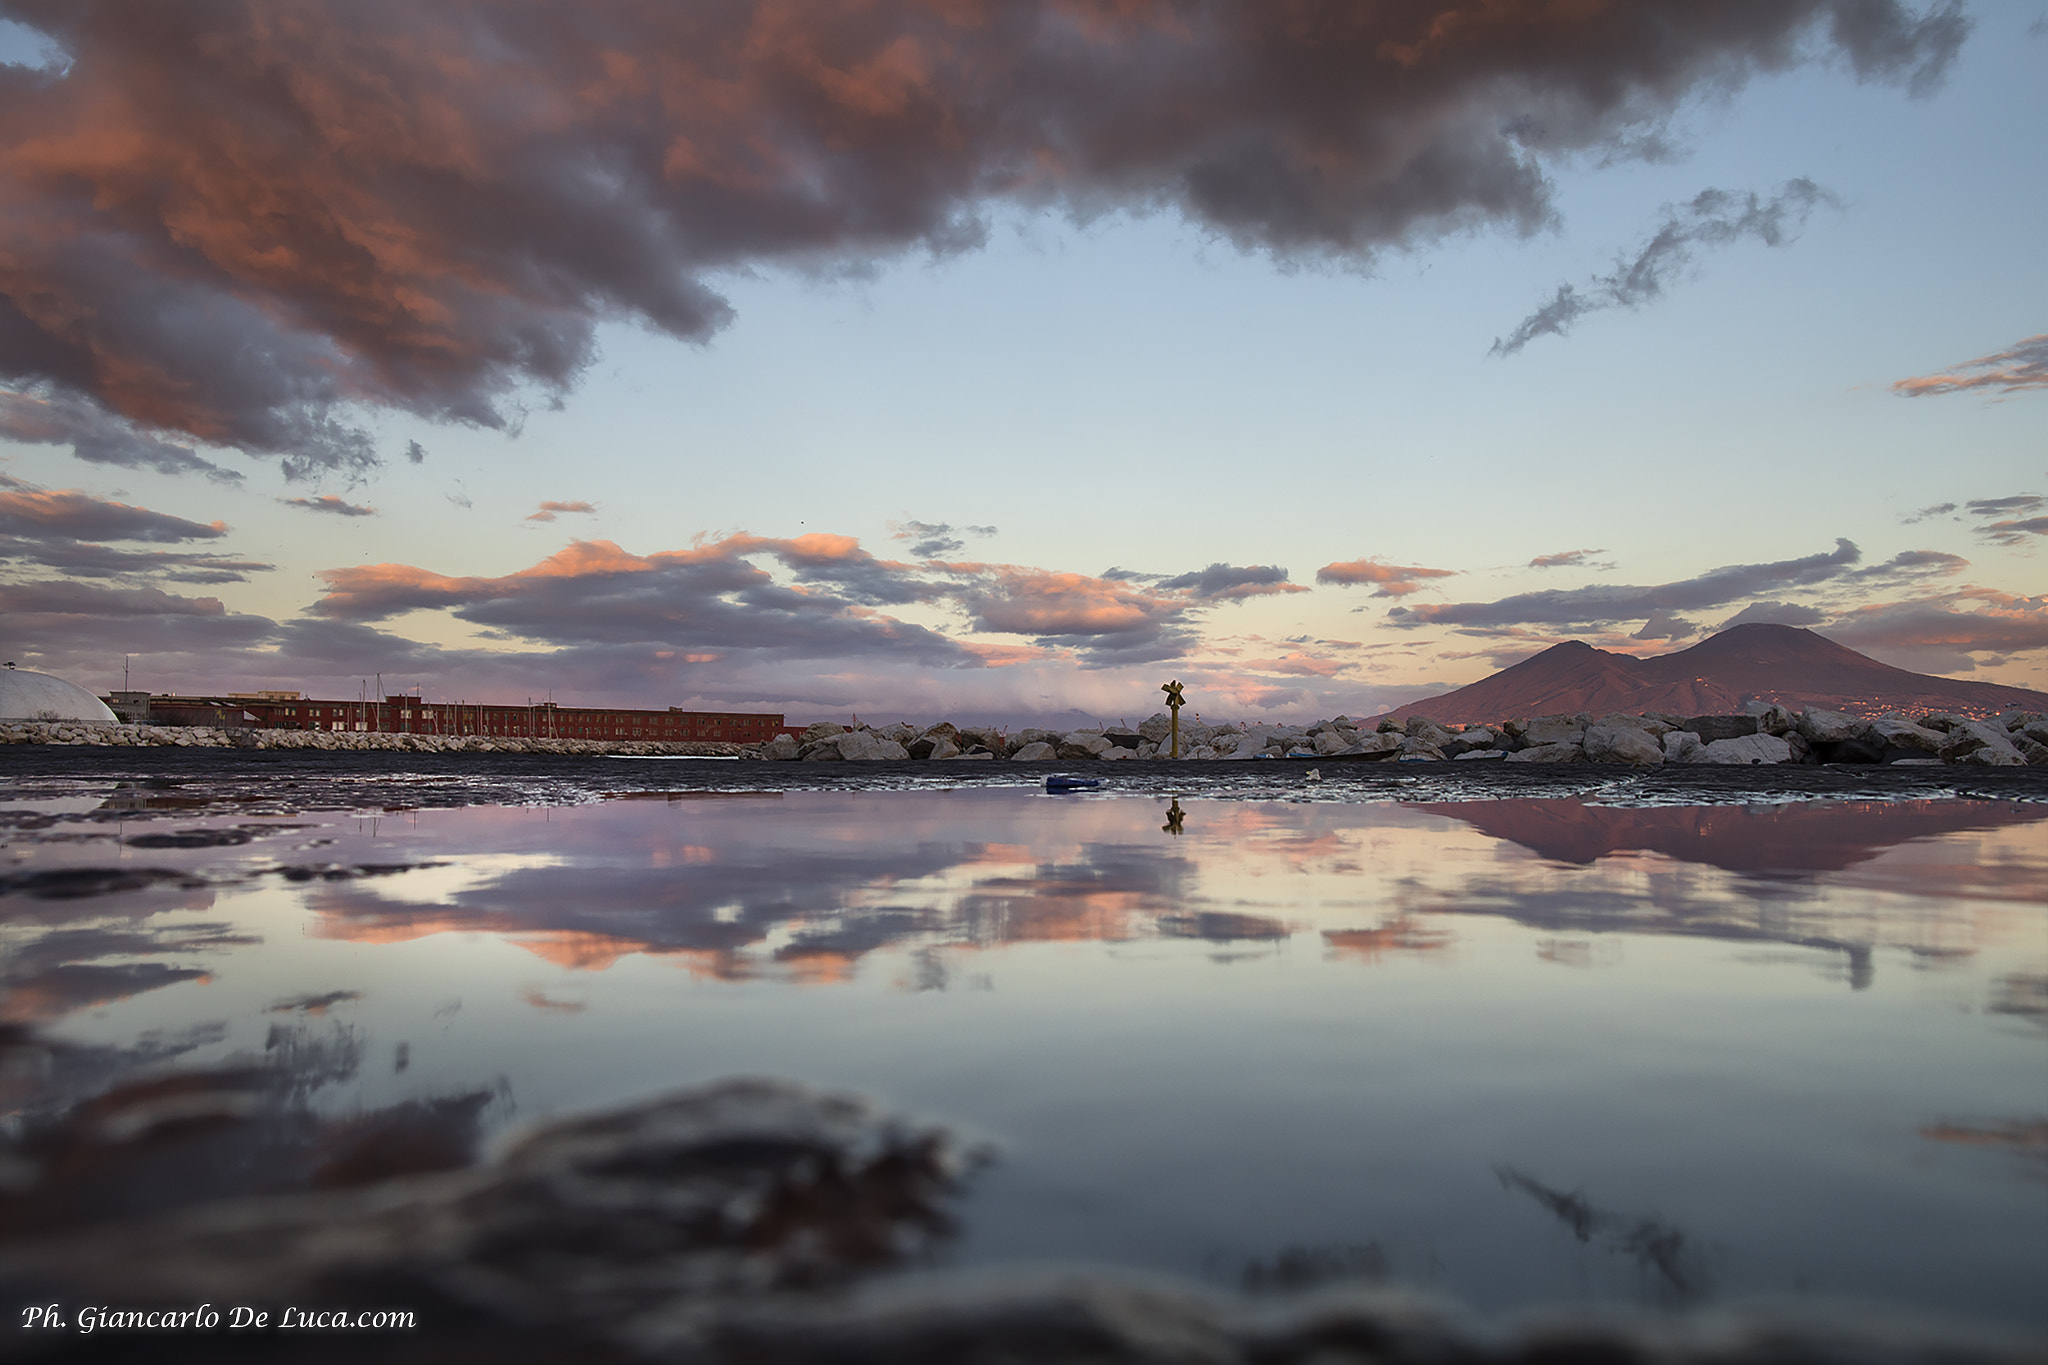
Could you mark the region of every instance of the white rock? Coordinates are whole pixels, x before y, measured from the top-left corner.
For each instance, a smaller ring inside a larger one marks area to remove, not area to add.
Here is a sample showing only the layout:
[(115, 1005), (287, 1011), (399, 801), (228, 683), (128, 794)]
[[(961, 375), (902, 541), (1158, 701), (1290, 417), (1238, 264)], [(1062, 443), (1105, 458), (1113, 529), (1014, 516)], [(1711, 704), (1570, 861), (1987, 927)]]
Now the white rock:
[(1760, 734), (1714, 741), (1704, 746), (1691, 761), (1704, 764), (1731, 765), (1780, 764), (1792, 761), (1792, 745), (1779, 735)]
[(1860, 719), (1839, 711), (1822, 708), (1809, 708), (1798, 714), (1797, 731), (1809, 741), (1816, 743), (1843, 743), (1855, 737), (1864, 724)]
[(1527, 748), (1507, 754), (1507, 761), (1521, 763), (1567, 763), (1583, 761), (1584, 753), (1579, 743), (1552, 743)]
[(1025, 744), (1012, 753), (1011, 758), (1016, 761), (1045, 761), (1055, 759), (1057, 752), (1053, 745), (1040, 740)]
[(1630, 726), (1601, 723), (1587, 728), (1583, 744), (1584, 757), (1590, 762), (1644, 765), (1661, 765), (1666, 759), (1659, 739), (1644, 730)]
[(1553, 715), (1531, 719), (1527, 723), (1523, 739), (1529, 749), (1565, 744), (1578, 745), (1585, 727), (1578, 716)]

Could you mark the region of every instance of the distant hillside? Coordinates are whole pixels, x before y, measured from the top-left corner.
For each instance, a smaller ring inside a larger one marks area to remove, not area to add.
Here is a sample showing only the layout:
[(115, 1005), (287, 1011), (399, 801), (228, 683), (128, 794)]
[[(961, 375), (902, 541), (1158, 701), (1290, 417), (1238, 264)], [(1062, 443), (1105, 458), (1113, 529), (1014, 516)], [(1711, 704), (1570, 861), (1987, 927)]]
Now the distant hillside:
[(1794, 710), (1817, 706), (1860, 715), (1933, 711), (1982, 716), (2015, 708), (2048, 712), (2048, 693), (1920, 674), (1886, 665), (1805, 629), (1772, 624), (1746, 624), (1723, 631), (1688, 649), (1653, 658), (1638, 658), (1600, 650), (1579, 641), (1564, 642), (1469, 686), (1404, 705), (1391, 713), (1397, 719), (1419, 716), (1446, 723), (1467, 723), (1562, 713), (1663, 712), (1687, 715), (1735, 713), (1749, 700), (1779, 702)]

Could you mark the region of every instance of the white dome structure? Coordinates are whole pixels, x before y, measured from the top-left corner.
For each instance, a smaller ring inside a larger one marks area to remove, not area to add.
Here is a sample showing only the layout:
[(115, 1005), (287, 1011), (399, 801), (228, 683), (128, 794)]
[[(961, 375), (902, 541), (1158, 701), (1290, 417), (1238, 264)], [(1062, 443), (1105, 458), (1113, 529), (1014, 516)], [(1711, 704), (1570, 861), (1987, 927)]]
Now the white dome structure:
[(118, 723), (118, 718), (101, 700), (85, 689), (53, 675), (6, 666), (0, 668), (0, 720), (29, 721), (78, 721), (109, 724)]

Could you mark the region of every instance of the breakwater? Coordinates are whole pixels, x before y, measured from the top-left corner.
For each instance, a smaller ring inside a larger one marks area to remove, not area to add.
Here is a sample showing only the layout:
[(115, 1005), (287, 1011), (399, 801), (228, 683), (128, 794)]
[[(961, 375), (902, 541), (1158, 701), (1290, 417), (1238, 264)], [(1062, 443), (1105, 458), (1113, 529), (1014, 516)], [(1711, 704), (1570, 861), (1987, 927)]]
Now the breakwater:
[[(1956, 763), (1983, 766), (2048, 766), (2048, 716), (2018, 711), (1987, 719), (1948, 715), (1862, 717), (1818, 708), (1795, 712), (1778, 705), (1755, 704), (1742, 714), (1705, 716), (1564, 714), (1452, 728), (1424, 719), (1335, 718), (1303, 726), (1264, 724), (1182, 725), (1180, 758), (1191, 761), (1278, 758), (1455, 762), (1666, 764), (1722, 765)], [(826, 722), (809, 727), (801, 738), (785, 735), (742, 751), (747, 758), (803, 762), (916, 760), (1111, 761), (1170, 757), (1170, 718), (1162, 712), (1134, 728), (1009, 731), (951, 724), (846, 727)]]
[(462, 754), (497, 753), (569, 756), (669, 756), (734, 757), (742, 751), (737, 744), (699, 741), (615, 741), (471, 735), (449, 736), (378, 732), (268, 730), (236, 727), (161, 726), (60, 721), (0, 721), (0, 744), (25, 744), (148, 747), (181, 747), (358, 752), (371, 751)]

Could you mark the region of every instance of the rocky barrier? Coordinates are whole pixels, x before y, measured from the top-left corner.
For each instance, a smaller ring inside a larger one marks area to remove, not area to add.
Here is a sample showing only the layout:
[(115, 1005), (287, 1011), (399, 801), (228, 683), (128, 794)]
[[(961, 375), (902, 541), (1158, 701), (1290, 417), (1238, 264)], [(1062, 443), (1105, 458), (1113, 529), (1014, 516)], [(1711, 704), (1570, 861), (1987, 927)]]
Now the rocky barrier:
[(227, 727), (161, 726), (54, 721), (0, 721), (0, 744), (87, 745), (142, 747), (179, 747), (471, 754), (486, 753), (573, 756), (666, 756), (733, 757), (741, 753), (741, 747), (730, 743), (579, 740), (501, 736), (446, 736), (377, 732), (293, 731)]
[[(1534, 763), (1754, 765), (1801, 764), (1967, 764), (1989, 766), (2048, 766), (2048, 716), (2016, 710), (1987, 720), (1950, 714), (1866, 717), (1817, 708), (1794, 712), (1780, 705), (1753, 703), (1744, 714), (1699, 716), (1598, 714), (1557, 715), (1452, 728), (1419, 717), (1402, 722), (1342, 716), (1305, 726), (1253, 724), (1182, 725), (1181, 758), (1191, 760), (1285, 758)], [(943, 722), (922, 728), (909, 724), (853, 728), (824, 722), (741, 751), (744, 757), (775, 761), (927, 760), (1100, 761), (1168, 758), (1171, 720), (1161, 712), (1136, 727), (1053, 731), (1027, 728), (1013, 732)]]

